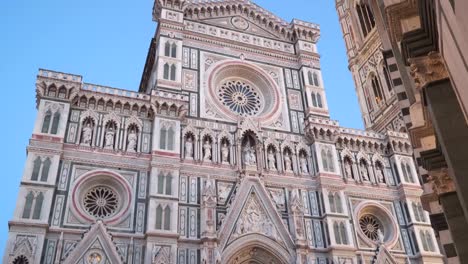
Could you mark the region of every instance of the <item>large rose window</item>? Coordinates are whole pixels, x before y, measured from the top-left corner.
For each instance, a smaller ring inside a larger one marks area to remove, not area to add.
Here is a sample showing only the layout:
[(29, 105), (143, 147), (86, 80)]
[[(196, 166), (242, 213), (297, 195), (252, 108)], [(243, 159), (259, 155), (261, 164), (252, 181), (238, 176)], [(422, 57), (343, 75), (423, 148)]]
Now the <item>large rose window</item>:
[(218, 92), (219, 100), (232, 111), (237, 113), (243, 116), (255, 116), (261, 111), (262, 107), (261, 99), (259, 91), (253, 86), (243, 81), (237, 81), (233, 80), (226, 82), (219, 87)]
[(119, 203), (119, 199), (116, 193), (111, 189), (107, 187), (102, 186), (98, 186), (91, 189), (86, 193), (84, 199), (83, 204), (86, 211), (91, 215), (97, 218), (105, 219), (110, 217), (114, 215), (118, 208)]
[(207, 74), (208, 78), (207, 82), (208, 86), (208, 96), (210, 103), (209, 107), (214, 107), (214, 109), (205, 109), (210, 111), (219, 113), (219, 117), (225, 119), (238, 120), (239, 116), (244, 117), (252, 117), (264, 123), (271, 123), (276, 121), (280, 117), (282, 109), (284, 105), (284, 97), (281, 93), (276, 80), (271, 77), (270, 73), (255, 65), (242, 61), (220, 61), (211, 67)]
[(125, 218), (130, 212), (132, 202), (133, 198), (132, 193), (132, 188), (127, 180), (120, 175), (110, 171), (92, 171), (81, 176), (74, 184), (72, 188), (72, 210), (75, 216), (82, 222), (92, 222), (99, 219), (106, 223), (117, 223), (125, 220)]
[(359, 220), (359, 224), (362, 231), (368, 238), (374, 241), (378, 241), (379, 237), (379, 231), (383, 233), (383, 229), (382, 225), (377, 218), (372, 215), (363, 215)]

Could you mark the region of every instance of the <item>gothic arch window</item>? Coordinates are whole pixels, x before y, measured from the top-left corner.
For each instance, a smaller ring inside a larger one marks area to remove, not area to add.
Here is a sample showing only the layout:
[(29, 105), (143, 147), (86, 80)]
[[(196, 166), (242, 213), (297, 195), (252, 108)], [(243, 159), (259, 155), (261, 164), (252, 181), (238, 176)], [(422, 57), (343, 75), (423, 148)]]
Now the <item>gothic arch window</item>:
[(313, 79), (313, 75), (312, 71), (308, 71), (308, 81), (310, 85), (313, 85), (314, 83)]
[(333, 193), (329, 193), (328, 198), (330, 207), (330, 211), (334, 213), (335, 211), (336, 213), (336, 209), (335, 202), (336, 204), (335, 200), (335, 197)]
[(49, 88), (48, 92), (48, 96), (52, 97), (56, 97), (57, 89), (54, 85), (51, 85)]
[(163, 79), (169, 80), (170, 72), (170, 65), (167, 63), (165, 63), (163, 67)]
[(46, 158), (44, 162), (43, 161), (42, 166), (41, 179), (39, 179), (43, 182), (47, 182), (48, 177), (51, 164), (50, 158)]
[(177, 58), (177, 45), (176, 43), (172, 43), (169, 41), (168, 40), (165, 44), (164, 51), (164, 56), (169, 57)]
[(170, 80), (175, 81), (176, 79), (176, 66), (177, 65), (173, 64), (171, 66), (170, 76)]
[(374, 96), (376, 104), (379, 105), (383, 102), (384, 99), (382, 91), (380, 82), (376, 75), (373, 75), (371, 78), (371, 84), (373, 91)]
[(40, 219), (42, 207), (43, 202), (44, 198), (44, 197), (41, 191), (36, 197), (35, 202), (32, 219)]
[(401, 164), (401, 168), (403, 173), (403, 177), (406, 182), (409, 183), (414, 183), (414, 181), (412, 173), (411, 167), (407, 161), (402, 161)]
[(60, 120), (60, 113), (58, 112), (56, 112), (53, 116), (52, 124), (51, 128), (50, 133), (55, 135), (56, 133), (57, 135), (58, 129), (58, 128)]
[(315, 86), (319, 87), (320, 85), (318, 77), (318, 75), (315, 71), (313, 74), (313, 78), (314, 84)]
[[(414, 253), (418, 253), (420, 251), (419, 248), (416, 237), (415, 233), (412, 230), (411, 235), (411, 236), (413, 244), (413, 250), (416, 252)], [(422, 241), (422, 236), (421, 239)]]
[(344, 223), (342, 221), (340, 224), (340, 231), (341, 239), (344, 245), (348, 244), (348, 239), (346, 227)]
[(417, 209), (419, 216), (421, 222), (426, 222), (425, 213), (423, 208), (421, 204), (422, 203), (418, 203), (417, 205)]
[(155, 226), (157, 230), (170, 230), (170, 228), (171, 220), (170, 222), (171, 216), (171, 210), (169, 206), (168, 205), (163, 209), (164, 208), (160, 205), (159, 204), (156, 210), (156, 226)]
[(168, 57), (170, 56), (171, 50), (171, 44), (168, 40), (165, 44), (164, 53), (165, 56)]
[(160, 206), (159, 204), (156, 210), (156, 223), (155, 228), (158, 230), (162, 230), (162, 226), (163, 211), (161, 204)]
[(42, 133), (48, 133), (52, 117), (52, 112), (49, 110), (48, 109), (44, 116), (41, 132)]
[(343, 213), (343, 209), (341, 197), (338, 192), (337, 194), (336, 192), (335, 196), (336, 208), (336, 212), (339, 213)]
[(335, 240), (336, 244), (342, 244), (342, 240), (341, 237), (339, 224), (336, 222), (334, 222), (333, 225), (333, 229), (335, 237)]
[(65, 87), (61, 87), (59, 90), (58, 97), (62, 99), (65, 99), (66, 97), (66, 95), (67, 91)]
[(426, 233), (422, 230), (418, 233), (420, 233), (420, 237), (422, 244), (423, 248), (425, 251), (429, 251), (428, 240), (427, 242)]
[(34, 199), (34, 195), (32, 191), (30, 191), (27, 195), (25, 199), (25, 204), (23, 210), (22, 218), (27, 219), (29, 219), (31, 216), (31, 210), (33, 205)]
[(356, 9), (359, 21), (364, 38), (370, 33), (375, 26), (375, 20), (372, 12), (368, 4), (364, 3), (363, 3), (356, 6)]
[(334, 157), (331, 149), (328, 148), (324, 149), (326, 148), (322, 149), (321, 154), (323, 169), (328, 172), (333, 172), (335, 171), (334, 162)]
[(369, 111), (373, 111), (373, 105), (371, 100), (371, 96), (369, 94), (368, 88), (365, 86), (363, 86), (364, 98), (365, 96), (367, 105)]
[(166, 206), (165, 210), (164, 208), (164, 230), (170, 230), (170, 226), (171, 222), (170, 220), (171, 218), (171, 210), (169, 206)]
[(33, 181), (37, 181), (39, 178), (39, 176), (42, 164), (42, 161), (40, 157), (38, 157), (34, 160), (33, 165), (33, 169), (31, 177), (32, 182)]
[(323, 108), (322, 98), (320, 94), (321, 93), (317, 93), (317, 105), (319, 108)]
[(29, 261), (25, 256), (21, 255), (17, 257), (13, 260), (12, 264), (29, 264)]
[(435, 247), (434, 242), (432, 238), (431, 232), (427, 230), (424, 232), (426, 241), (428, 247), (428, 251), (434, 252), (435, 251)]
[(171, 57), (176, 58), (177, 56), (177, 45), (176, 43), (172, 43), (171, 48)]
[(317, 97), (315, 93), (313, 92), (311, 93), (312, 99), (312, 103), (314, 107), (318, 107), (317, 101)]
[(170, 125), (162, 122), (161, 126), (160, 135), (160, 139), (159, 148), (163, 150), (166, 150), (173, 151), (175, 147), (174, 141), (175, 143), (175, 132), (173, 126)]
[(170, 174), (164, 175), (161, 171), (158, 176), (158, 194), (167, 195), (172, 195), (172, 183), (173, 179), (172, 174), (168, 173)]

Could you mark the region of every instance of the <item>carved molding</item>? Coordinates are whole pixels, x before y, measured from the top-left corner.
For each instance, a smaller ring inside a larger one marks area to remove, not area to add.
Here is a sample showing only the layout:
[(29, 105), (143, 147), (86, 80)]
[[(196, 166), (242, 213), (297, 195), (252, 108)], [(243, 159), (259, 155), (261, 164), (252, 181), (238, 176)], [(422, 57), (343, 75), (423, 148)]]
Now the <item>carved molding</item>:
[(450, 176), (449, 176), (447, 168), (442, 168), (442, 169), (430, 171), (429, 173), (429, 177), (428, 179), (431, 184), (432, 182), (432, 187), (435, 193), (440, 196), (441, 195), (449, 193), (454, 192), (456, 191), (455, 184)]
[(445, 66), (442, 56), (437, 52), (431, 51), (427, 56), (414, 58), (409, 58), (410, 68), (410, 74), (413, 78), (417, 89), (421, 89), (425, 87), (429, 83), (447, 78), (449, 77), (448, 72)]
[(406, 0), (408, 1), (403, 1), (397, 4), (391, 5), (385, 8), (385, 12), (387, 17), (389, 31), (389, 35), (393, 43), (397, 43), (401, 41), (403, 36), (402, 28), (401, 24), (401, 20), (412, 17), (418, 15), (418, 5), (417, 0)]

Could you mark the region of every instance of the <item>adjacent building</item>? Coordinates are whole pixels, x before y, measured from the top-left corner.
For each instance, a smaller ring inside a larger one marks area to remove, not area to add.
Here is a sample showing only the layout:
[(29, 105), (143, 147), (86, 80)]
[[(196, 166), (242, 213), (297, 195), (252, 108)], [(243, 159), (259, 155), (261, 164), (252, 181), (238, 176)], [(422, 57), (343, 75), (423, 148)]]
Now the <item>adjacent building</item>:
[[(429, 217), (420, 200), (423, 190), (419, 182), (410, 140), (399, 117), (395, 90), (381, 82), (381, 71), (376, 72), (361, 86), (378, 85), (383, 93), (368, 104), (362, 94), (360, 98), (368, 130), (364, 131), (341, 127), (338, 122), (330, 119), (317, 46), (321, 30), (318, 25), (297, 19), (287, 22), (250, 1), (198, 1), (156, 0), (152, 15), (158, 27), (149, 49), (139, 91), (129, 91), (84, 82), (82, 76), (41, 69), (37, 77), (36, 89), (38, 114), (30, 142), (15, 213), (9, 224), (9, 238), (3, 259), (3, 263), (71, 263), (176, 263), (181, 264), (216, 263), (318, 263), (444, 263)], [(368, 51), (378, 65), (387, 65), (381, 54)], [(382, 104), (390, 105), (389, 111), (385, 111)]]

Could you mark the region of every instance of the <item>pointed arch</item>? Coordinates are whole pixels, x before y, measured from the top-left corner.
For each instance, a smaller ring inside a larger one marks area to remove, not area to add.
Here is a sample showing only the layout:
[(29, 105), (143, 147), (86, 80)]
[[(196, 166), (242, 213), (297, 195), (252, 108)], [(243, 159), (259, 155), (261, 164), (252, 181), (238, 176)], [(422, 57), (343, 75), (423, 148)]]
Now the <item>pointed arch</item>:
[(39, 179), (39, 175), (42, 163), (42, 161), (40, 157), (36, 157), (36, 158), (33, 163), (33, 169), (31, 177), (32, 182), (33, 181), (37, 181)]
[(177, 68), (175, 64), (173, 64), (171, 65), (170, 74), (170, 80), (175, 81), (176, 79)]
[(311, 93), (312, 99), (312, 103), (314, 107), (318, 107), (316, 94), (313, 92)]
[(319, 108), (323, 108), (322, 98), (320, 94), (321, 93), (317, 93), (316, 97), (317, 95), (317, 104)]
[(36, 196), (32, 219), (40, 219), (41, 215), (43, 200), (44, 200), (44, 196), (42, 192), (38, 192), (40, 193)]
[(27, 219), (29, 219), (31, 216), (31, 212), (34, 199), (34, 195), (32, 191), (30, 191), (27, 195), (25, 199), (25, 204), (23, 210), (22, 218)]
[(339, 193), (336, 193), (335, 196), (336, 208), (336, 212), (339, 213), (343, 213), (343, 210), (342, 201), (341, 197)]
[(169, 57), (170, 57), (171, 49), (171, 45), (169, 41), (168, 40), (165, 44), (164, 49), (164, 56)]
[(169, 80), (170, 72), (170, 67), (168, 63), (165, 63), (163, 67), (163, 79)]
[(335, 197), (333, 193), (329, 193), (328, 196), (329, 204), (330, 208), (330, 212), (335, 213), (336, 211), (336, 206), (335, 206), (336, 204)]
[(347, 232), (346, 228), (345, 223), (341, 222), (340, 225), (340, 233), (343, 244), (347, 245), (349, 243), (348, 240)]
[(164, 210), (164, 230), (170, 230), (171, 228), (171, 209), (169, 205), (168, 204)]
[(171, 48), (171, 57), (176, 58), (177, 56), (177, 45), (176, 43), (172, 43)]
[(162, 225), (163, 219), (163, 210), (161, 205), (158, 205), (156, 211), (156, 220), (155, 229), (160, 230), (162, 230), (163, 224)]
[(44, 116), (41, 132), (42, 133), (48, 133), (52, 117), (52, 112), (49, 110), (47, 110)]
[(173, 178), (171, 173), (170, 173), (166, 176), (165, 185), (165, 194), (168, 195), (172, 195), (172, 184)]
[(174, 151), (174, 146), (175, 134), (174, 130), (172, 126), (170, 126), (167, 132), (167, 133), (168, 140), (167, 149), (172, 151), (173, 149)]
[(50, 158), (46, 158), (44, 162), (43, 161), (41, 176), (40, 181), (45, 182), (47, 182), (50, 168), (51, 164)]
[(342, 244), (341, 233), (340, 235), (340, 230), (339, 226), (337, 222), (334, 222), (333, 224), (333, 228), (335, 239), (336, 244)]
[(56, 133), (57, 135), (60, 120), (60, 116), (61, 116), (60, 112), (55, 112), (53, 116), (53, 119), (50, 133), (55, 135)]

